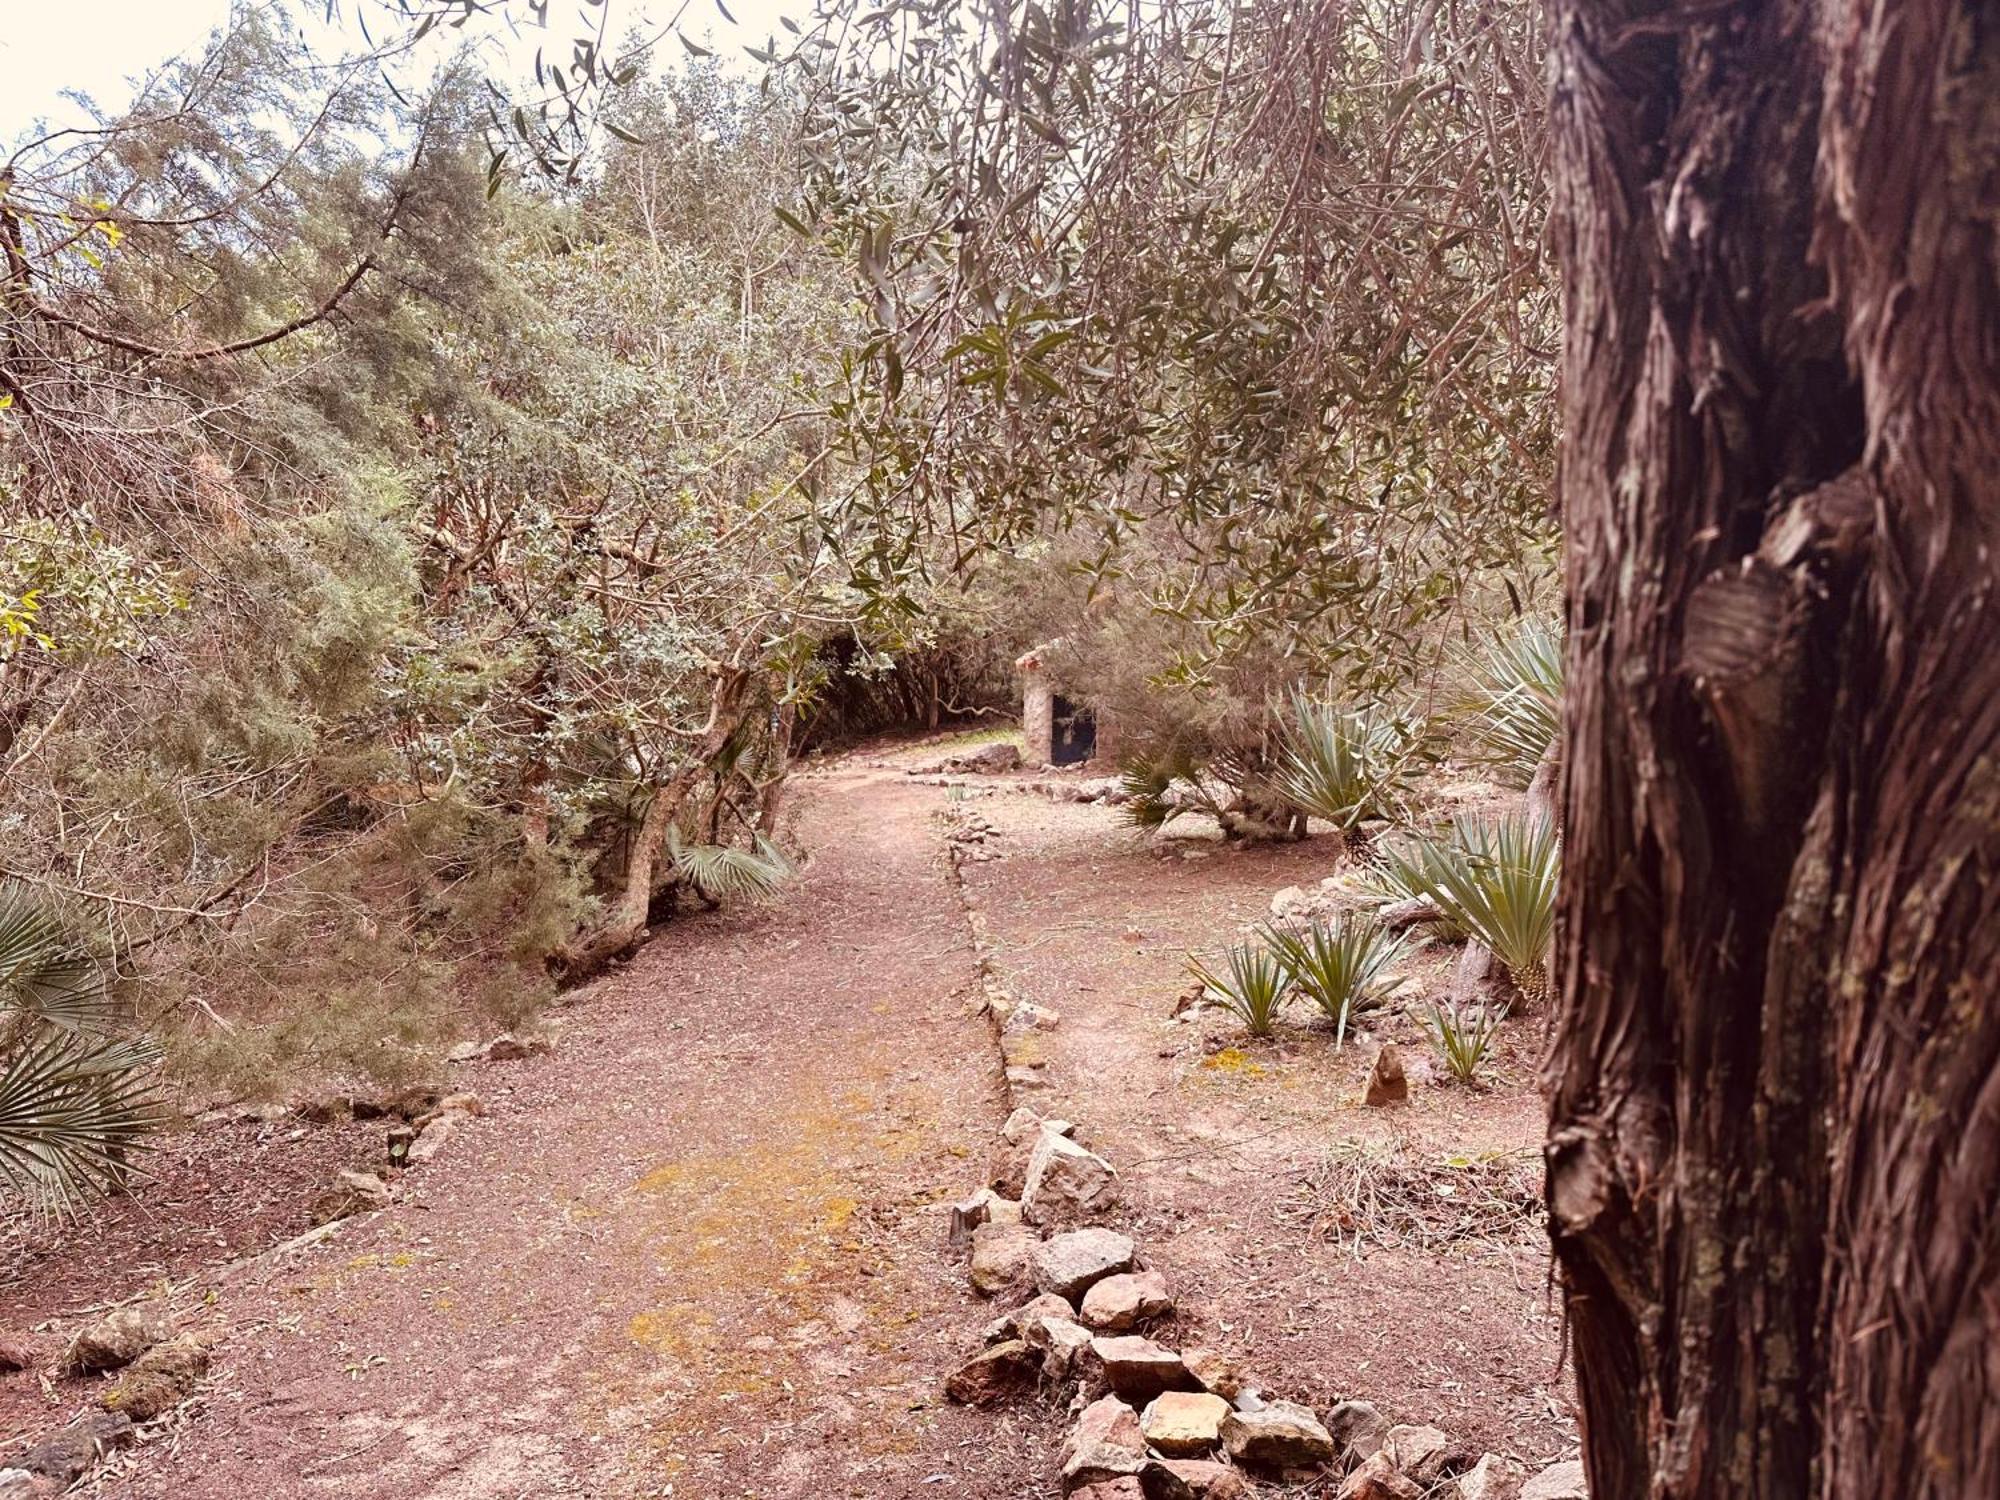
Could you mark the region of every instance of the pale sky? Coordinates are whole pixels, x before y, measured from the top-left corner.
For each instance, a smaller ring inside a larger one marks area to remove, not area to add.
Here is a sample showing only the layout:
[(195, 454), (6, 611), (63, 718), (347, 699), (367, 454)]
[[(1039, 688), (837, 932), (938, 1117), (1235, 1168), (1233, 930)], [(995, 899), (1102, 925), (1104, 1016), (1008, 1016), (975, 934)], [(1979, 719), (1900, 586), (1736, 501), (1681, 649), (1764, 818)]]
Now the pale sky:
[[(130, 79), (197, 48), (230, 11), (232, 0), (0, 0), (0, 141), (16, 140), (37, 116), (48, 116), (57, 124), (76, 123), (81, 114), (60, 97), (65, 89), (81, 89), (108, 106), (122, 105), (131, 95)], [(609, 34), (616, 38), (634, 26), (651, 33), (681, 14), (687, 34), (714, 47), (723, 59), (747, 65), (742, 46), (760, 44), (775, 31), (780, 14), (804, 21), (812, 0), (722, 0), (735, 22), (726, 21), (715, 0), (609, 0), (614, 9)], [(589, 28), (571, 24), (573, 15), (587, 10), (581, 0), (551, 0), (548, 33), (554, 55), (567, 57), (569, 39)], [(297, 13), (310, 19), (324, 13), (324, 0), (294, 0)], [(533, 57), (533, 41), (514, 47), (523, 60)], [(660, 58), (670, 62), (679, 50), (669, 42)], [(487, 20), (494, 37), (506, 35), (499, 22)], [(341, 11), (352, 17), (352, 0), (341, 0)], [(525, 15), (527, 7), (518, 0), (514, 11)]]

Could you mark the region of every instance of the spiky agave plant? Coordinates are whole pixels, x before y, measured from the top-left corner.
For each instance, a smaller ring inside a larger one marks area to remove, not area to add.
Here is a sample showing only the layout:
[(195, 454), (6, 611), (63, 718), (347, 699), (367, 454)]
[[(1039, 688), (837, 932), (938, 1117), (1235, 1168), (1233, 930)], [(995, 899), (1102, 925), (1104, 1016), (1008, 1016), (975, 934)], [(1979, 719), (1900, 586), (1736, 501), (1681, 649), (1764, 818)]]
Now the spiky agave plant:
[(1544, 618), (1527, 615), (1493, 636), (1465, 663), (1468, 685), (1460, 704), (1482, 759), (1494, 766), (1501, 780), (1526, 788), (1558, 732), (1563, 679), (1561, 627)]
[(1394, 809), (1415, 739), (1407, 726), (1375, 710), (1353, 711), (1317, 701), (1295, 692), (1288, 709), (1277, 771), (1269, 780), (1273, 789), (1295, 806), (1348, 832), (1369, 817), (1388, 816)]
[(669, 854), (678, 873), (710, 900), (769, 895), (796, 875), (796, 867), (775, 844), (759, 834), (751, 848), (712, 844), (683, 844), (676, 829), (669, 830)]
[(1203, 986), (1205, 992), (1242, 1020), (1252, 1037), (1270, 1036), (1277, 1011), (1289, 992), (1292, 983), (1279, 957), (1263, 945), (1241, 944), (1227, 950), (1224, 975), (1215, 973), (1191, 955), (1187, 963), (1189, 973)]
[(1291, 986), (1312, 1001), (1336, 1026), (1336, 1048), (1342, 1046), (1353, 1015), (1380, 1007), (1401, 983), (1386, 976), (1404, 954), (1404, 943), (1365, 913), (1341, 912), (1330, 922), (1316, 921), (1303, 931), (1265, 930), (1265, 941), (1287, 973)]
[(87, 1193), (107, 1190), (124, 1181), (131, 1169), (130, 1155), (160, 1121), (157, 1097), (147, 1074), (159, 1053), (149, 1041), (112, 1036), (116, 1013), (102, 971), (59, 910), (27, 887), (0, 886), (0, 1184), (27, 1198), (40, 1211), (70, 1213)]
[(1428, 897), (1450, 922), (1486, 946), (1505, 967), (1523, 999), (1533, 1004), (1548, 999), (1547, 957), (1553, 936), (1560, 861), (1559, 843), (1553, 824), (1518, 812), (1491, 822), (1461, 816), (1449, 841), (1413, 837), (1399, 848), (1383, 851), (1383, 864), (1404, 887)]
[(1500, 1015), (1482, 1005), (1459, 1006), (1456, 1002), (1432, 1003), (1420, 1020), (1420, 1024), (1443, 1058), (1449, 1074), (1462, 1083), (1474, 1082), (1497, 1034)]

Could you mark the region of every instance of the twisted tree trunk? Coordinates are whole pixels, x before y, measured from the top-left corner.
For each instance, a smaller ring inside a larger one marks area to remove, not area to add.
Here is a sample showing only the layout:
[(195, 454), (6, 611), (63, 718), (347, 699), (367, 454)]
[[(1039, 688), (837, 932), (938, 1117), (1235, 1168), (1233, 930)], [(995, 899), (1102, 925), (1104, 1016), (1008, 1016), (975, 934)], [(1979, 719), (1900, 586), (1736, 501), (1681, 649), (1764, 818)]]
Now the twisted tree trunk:
[(1567, 290), (1565, 509), (1570, 620), (1563, 791), (1566, 843), (1548, 1156), (1551, 1220), (1570, 1316), (1594, 1497), (2000, 1496), (2000, 746), (2000, 13), (1958, 0), (1798, 0), (1680, 8), (1635, 0), (1554, 0), (1552, 50), (1558, 232)]

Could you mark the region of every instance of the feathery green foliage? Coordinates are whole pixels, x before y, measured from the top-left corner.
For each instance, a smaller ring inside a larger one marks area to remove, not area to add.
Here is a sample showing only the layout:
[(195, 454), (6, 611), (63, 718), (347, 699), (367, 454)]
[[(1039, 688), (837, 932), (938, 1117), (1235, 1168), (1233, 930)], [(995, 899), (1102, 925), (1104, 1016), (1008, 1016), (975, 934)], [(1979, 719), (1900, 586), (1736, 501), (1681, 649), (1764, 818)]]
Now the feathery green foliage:
[(1473, 1083), (1491, 1048), (1501, 1019), (1498, 1013), (1482, 1005), (1459, 1006), (1455, 1001), (1441, 1004), (1433, 1003), (1419, 1020), (1428, 1037), (1439, 1050), (1452, 1077), (1462, 1083)]
[(24, 887), (0, 888), (0, 1011), (4, 1011), (4, 1060), (0, 1060), (0, 1184), (45, 1211), (70, 1212), (86, 1193), (113, 1187), (129, 1170), (128, 1154), (159, 1121), (156, 1101), (145, 1071), (158, 1055), (150, 1043), (107, 1036), (114, 1012), (100, 969), (56, 908)]
[(1342, 912), (1329, 923), (1316, 921), (1302, 933), (1267, 929), (1264, 939), (1283, 967), (1292, 986), (1313, 1001), (1336, 1026), (1336, 1047), (1342, 1046), (1352, 1015), (1381, 1006), (1401, 983), (1387, 978), (1387, 971), (1403, 957), (1405, 944), (1365, 913)]
[(1553, 936), (1559, 876), (1559, 843), (1553, 825), (1518, 812), (1491, 822), (1461, 817), (1448, 842), (1419, 837), (1382, 853), (1383, 867), (1400, 886), (1429, 898), (1451, 923), (1485, 945), (1504, 964), (1525, 996), (1537, 998), (1545, 981), (1545, 962)]
[(1558, 731), (1563, 677), (1561, 627), (1546, 618), (1529, 615), (1487, 639), (1482, 653), (1467, 662), (1471, 684), (1462, 701), (1468, 724), (1483, 759), (1509, 784), (1526, 788)]
[(1280, 957), (1263, 945), (1243, 944), (1230, 947), (1226, 956), (1226, 973), (1219, 975), (1195, 958), (1188, 958), (1187, 969), (1211, 997), (1241, 1019), (1253, 1037), (1270, 1036), (1277, 1009), (1290, 992), (1291, 979)]

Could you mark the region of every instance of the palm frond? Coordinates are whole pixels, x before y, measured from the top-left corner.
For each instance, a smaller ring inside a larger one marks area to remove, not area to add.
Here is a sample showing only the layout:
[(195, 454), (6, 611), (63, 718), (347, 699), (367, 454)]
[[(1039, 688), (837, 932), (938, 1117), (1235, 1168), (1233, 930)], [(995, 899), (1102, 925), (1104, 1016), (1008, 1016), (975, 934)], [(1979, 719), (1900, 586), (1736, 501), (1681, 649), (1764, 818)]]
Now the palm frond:
[(158, 1057), (157, 1049), (142, 1041), (92, 1039), (51, 1030), (14, 1054), (0, 1071), (0, 1182), (46, 1210), (69, 1212), (83, 1194), (116, 1186), (132, 1170), (129, 1154), (146, 1146), (146, 1136), (159, 1125), (163, 1114), (147, 1069)]
[(1528, 615), (1486, 641), (1483, 650), (1465, 663), (1469, 682), (1461, 707), (1482, 760), (1494, 766), (1501, 779), (1520, 788), (1528, 785), (1558, 731), (1563, 681), (1561, 628), (1551, 620)]
[(753, 848), (705, 844), (682, 844), (676, 829), (669, 833), (669, 851), (676, 871), (710, 899), (763, 896), (773, 893), (796, 874), (796, 868), (776, 845), (759, 834)]
[(1492, 822), (1460, 818), (1448, 843), (1420, 837), (1381, 852), (1382, 865), (1400, 885), (1433, 901), (1447, 920), (1484, 944), (1508, 969), (1525, 994), (1539, 989), (1553, 935), (1560, 866), (1558, 837), (1552, 824), (1517, 813)]
[(1157, 830), (1188, 811), (1219, 812), (1219, 807), (1202, 783), (1202, 765), (1190, 748), (1177, 743), (1157, 752), (1128, 756), (1121, 766), (1120, 781), (1123, 798), (1120, 807), (1123, 820), (1143, 828)]
[(1342, 912), (1330, 922), (1315, 922), (1302, 933), (1265, 929), (1264, 940), (1286, 972), (1291, 985), (1313, 1001), (1336, 1026), (1336, 1048), (1342, 1046), (1353, 1014), (1380, 1007), (1401, 983), (1387, 978), (1387, 971), (1404, 956), (1404, 943), (1365, 914)]
[(1291, 701), (1277, 771), (1270, 779), (1271, 788), (1296, 807), (1347, 831), (1370, 817), (1387, 816), (1393, 811), (1416, 737), (1403, 724), (1374, 710), (1351, 711), (1315, 701), (1298, 692)]
[(0, 889), (0, 1006), (69, 1032), (102, 1032), (113, 1020), (112, 1002), (99, 965), (78, 941), (61, 914), (50, 902), (24, 886), (10, 885)]
[(1278, 957), (1263, 946), (1235, 945), (1226, 952), (1226, 974), (1217, 974), (1191, 955), (1187, 962), (1188, 971), (1203, 987), (1206, 993), (1244, 1022), (1252, 1037), (1270, 1036), (1277, 1009), (1289, 993), (1291, 981)]

